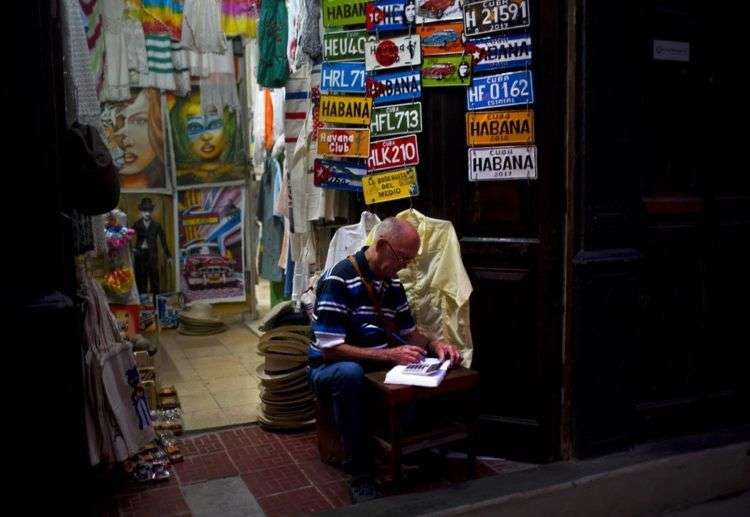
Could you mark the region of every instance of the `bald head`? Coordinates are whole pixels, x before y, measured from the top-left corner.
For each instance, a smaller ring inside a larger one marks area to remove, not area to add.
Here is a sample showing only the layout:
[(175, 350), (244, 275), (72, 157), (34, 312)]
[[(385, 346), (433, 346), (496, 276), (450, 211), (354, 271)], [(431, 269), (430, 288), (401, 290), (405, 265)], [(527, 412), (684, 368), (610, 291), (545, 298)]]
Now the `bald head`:
[(378, 277), (395, 277), (398, 271), (408, 266), (409, 261), (417, 255), (420, 245), (420, 237), (413, 225), (406, 220), (390, 217), (383, 220), (378, 226), (374, 236), (373, 244), (367, 250), (365, 254), (373, 274)]
[(379, 224), (375, 234), (375, 240), (384, 239), (392, 243), (402, 245), (405, 247), (412, 247), (416, 241), (417, 248), (420, 239), (418, 233), (412, 224), (403, 219), (397, 219), (393, 217), (388, 217)]

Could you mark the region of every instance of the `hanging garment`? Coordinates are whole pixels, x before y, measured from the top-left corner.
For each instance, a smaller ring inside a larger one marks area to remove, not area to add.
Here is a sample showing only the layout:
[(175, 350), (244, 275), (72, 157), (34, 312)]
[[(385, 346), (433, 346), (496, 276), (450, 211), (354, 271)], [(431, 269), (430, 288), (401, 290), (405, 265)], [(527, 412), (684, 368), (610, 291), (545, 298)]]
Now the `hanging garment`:
[(271, 151), (274, 144), (284, 132), (283, 122), (284, 118), (284, 100), (285, 88), (271, 89), (258, 87), (255, 94), (253, 117), (253, 132), (254, 148), (253, 161), (258, 170), (264, 162), (267, 153)]
[(379, 224), (380, 220), (377, 215), (367, 211), (363, 211), (359, 223), (340, 227), (336, 232), (330, 243), (324, 269), (327, 270), (334, 266), (338, 262), (355, 253), (363, 246), (371, 230)]
[(302, 301), (302, 295), (307, 291), (310, 284), (310, 278), (311, 264), (315, 264), (316, 251), (312, 233), (308, 233), (302, 234), (299, 233), (290, 235), (290, 252), (293, 263), (293, 273), (292, 291), (291, 296), (293, 301)]
[(239, 103), (233, 53), (228, 51), (223, 54), (203, 54), (209, 56), (209, 73), (205, 76), (201, 76), (199, 81), (201, 93), (201, 109), (204, 114), (215, 110), (219, 113), (223, 113), (226, 106), (232, 111), (238, 111)]
[[(187, 96), (191, 90), (191, 83), (188, 51), (182, 47), (179, 43), (172, 41), (171, 46), (172, 62), (174, 70), (174, 75), (176, 88), (175, 93), (182, 97)], [(203, 95), (201, 95), (201, 101), (203, 101)]]
[(299, 39), (299, 47), (308, 57), (313, 62), (320, 62), (323, 52), (322, 48), (320, 34), (320, 22), (321, 4), (320, 0), (304, 0), (305, 7), (301, 21), (301, 25)]
[(141, 4), (141, 19), (144, 33), (146, 36), (153, 35), (166, 35), (175, 41), (180, 41), (182, 34), (184, 4), (183, 0), (140, 0)]
[[(312, 109), (309, 102), (307, 102), (307, 110), (302, 125), (296, 133), (293, 128), (296, 124), (296, 111), (291, 119), (287, 113), (287, 128), (286, 133), (287, 149), (293, 145), (293, 150), (289, 155), (288, 165), (289, 189), (292, 207), (291, 214), (293, 233), (306, 234), (310, 229), (308, 211), (310, 190), (315, 188), (309, 179), (313, 164), (311, 159), (310, 150), (314, 144), (311, 140), (313, 131)], [(305, 92), (298, 92), (296, 96), (302, 97)]]
[(136, 0), (126, 0), (126, 8), (123, 17), (123, 31), (125, 42), (129, 70), (139, 73), (145, 73), (148, 71), (147, 64), (147, 55), (145, 39), (142, 22), (142, 8), (140, 3)]
[(103, 5), (102, 20), (103, 34), (106, 58), (104, 72), (104, 82), (100, 97), (100, 101), (120, 101), (129, 99), (131, 95), (130, 88), (128, 65), (128, 55), (125, 36), (123, 14), (125, 7), (124, 0), (101, 0)]
[[(443, 339), (457, 346), (463, 355), (464, 365), (470, 366), (472, 356), (472, 340), (470, 328), (469, 299), (473, 289), (462, 261), (459, 242), (452, 222), (428, 217), (413, 209), (408, 209), (396, 215), (397, 218), (406, 220), (413, 224), (420, 236), (421, 244), (414, 265), (399, 272), (399, 277), (406, 291), (410, 306), (420, 332), (431, 339)], [(374, 229), (368, 238), (368, 243), (372, 242)]]
[(222, 26), (226, 36), (239, 36), (247, 38), (255, 38), (257, 33), (258, 7), (258, 0), (222, 0)]
[(282, 270), (286, 270), (289, 258), (289, 240), (288, 219), (282, 216), (283, 224), (283, 236), (281, 245), (277, 264)]
[(299, 50), (299, 34), (300, 34), (304, 5), (304, 0), (286, 0), (288, 27), (287, 52), (287, 57), (290, 73), (294, 75), (302, 61), (297, 59), (298, 53), (302, 58), (302, 54)]
[(303, 67), (291, 75), (287, 81), (285, 99), (285, 120), (284, 127), (286, 146), (286, 151), (288, 158), (293, 155), (298, 139), (301, 135), (305, 122), (306, 116), (310, 106), (310, 67)]
[(100, 128), (101, 124), (100, 106), (97, 95), (95, 82), (90, 65), (90, 56), (85, 31), (81, 19), (81, 7), (78, 0), (65, 0), (63, 3), (62, 18), (64, 34), (63, 43), (66, 57), (65, 61), (73, 88), (66, 89), (72, 97), (69, 101), (72, 109), (71, 114), (73, 119), (78, 120), (81, 124)]
[(185, 0), (181, 45), (186, 48), (201, 53), (211, 53), (222, 54), (226, 52), (228, 48), (225, 36), (222, 30), (221, 13), (221, 6), (219, 0)]
[(258, 32), (259, 46), (258, 85), (272, 88), (277, 88), (285, 86), (289, 74), (287, 58), (288, 25), (287, 10), (284, 0), (264, 0), (261, 4), (261, 9)]
[(260, 181), (257, 206), (257, 217), (262, 225), (259, 252), (259, 276), (273, 282), (280, 282), (283, 278), (281, 269), (278, 265), (284, 230), (283, 218), (274, 214), (274, 195), (275, 185), (280, 184), (281, 169), (279, 163), (269, 152), (265, 161), (264, 171)]
[(104, 41), (101, 37), (102, 33), (102, 11), (103, 5), (101, 1), (97, 0), (79, 0), (80, 8), (82, 9), (85, 23), (85, 30), (90, 59), (89, 64), (94, 80), (95, 88), (98, 96), (100, 95), (104, 84), (104, 76), (105, 48)]
[(138, 86), (143, 87), (153, 87), (162, 90), (176, 90), (175, 71), (172, 59), (172, 49), (170, 35), (146, 35), (147, 63), (148, 73), (138, 74)]

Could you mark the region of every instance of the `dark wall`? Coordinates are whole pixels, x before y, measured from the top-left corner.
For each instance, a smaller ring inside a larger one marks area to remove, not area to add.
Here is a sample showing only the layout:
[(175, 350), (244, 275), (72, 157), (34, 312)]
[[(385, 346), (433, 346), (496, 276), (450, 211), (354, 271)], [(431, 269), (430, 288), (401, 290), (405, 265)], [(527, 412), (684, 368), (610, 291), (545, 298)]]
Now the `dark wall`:
[(80, 313), (73, 304), (75, 278), (68, 220), (61, 213), (61, 136), (65, 126), (62, 50), (57, 2), (29, 1), (10, 3), (6, 12), (4, 36), (12, 65), (5, 71), (2, 83), (5, 113), (3, 137), (6, 151), (3, 170), (3, 233), (5, 254), (1, 301), (4, 318), (4, 377), (9, 386), (4, 407), (10, 439), (5, 448), (10, 484), (19, 488), (6, 491), (12, 499), (31, 490), (38, 491), (31, 499), (22, 499), (23, 508), (37, 510), (69, 510), (78, 515), (90, 514), (83, 426), (83, 396), (81, 381)]
[[(580, 53), (581, 136), (575, 197), (579, 218), (576, 230), (573, 366), (575, 452), (581, 457), (607, 451), (641, 440), (719, 426), (747, 418), (748, 347), (750, 332), (742, 320), (743, 299), (750, 288), (750, 190), (741, 146), (743, 97), (737, 64), (729, 58), (743, 45), (739, 17), (706, 15), (706, 4), (695, 2), (582, 2)], [(690, 59), (686, 62), (654, 60), (654, 40), (690, 42)]]

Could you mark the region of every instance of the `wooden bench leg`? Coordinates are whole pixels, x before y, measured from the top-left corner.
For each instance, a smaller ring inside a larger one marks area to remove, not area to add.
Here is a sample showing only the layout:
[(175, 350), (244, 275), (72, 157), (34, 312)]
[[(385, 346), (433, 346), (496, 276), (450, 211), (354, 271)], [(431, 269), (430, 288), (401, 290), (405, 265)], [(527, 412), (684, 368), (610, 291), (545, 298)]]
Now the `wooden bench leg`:
[(389, 409), (389, 440), (391, 447), (389, 458), (390, 468), (390, 472), (394, 486), (400, 486), (401, 480), (401, 458), (400, 427), (401, 423), (399, 417), (400, 413), (397, 407), (391, 406)]

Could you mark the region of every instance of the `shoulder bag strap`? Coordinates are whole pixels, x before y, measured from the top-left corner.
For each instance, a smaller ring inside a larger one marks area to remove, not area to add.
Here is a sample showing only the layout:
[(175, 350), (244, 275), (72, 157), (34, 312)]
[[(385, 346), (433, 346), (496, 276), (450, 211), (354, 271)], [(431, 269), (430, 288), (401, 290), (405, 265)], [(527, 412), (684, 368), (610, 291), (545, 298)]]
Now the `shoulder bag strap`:
[(373, 286), (363, 275), (355, 257), (350, 255), (346, 258), (349, 260), (363, 284), (373, 305), (377, 314), (377, 318), (386, 335), (387, 342), (392, 345), (394, 341), (391, 336), (395, 330), (395, 324), (385, 318), (380, 301), (375, 294)]

